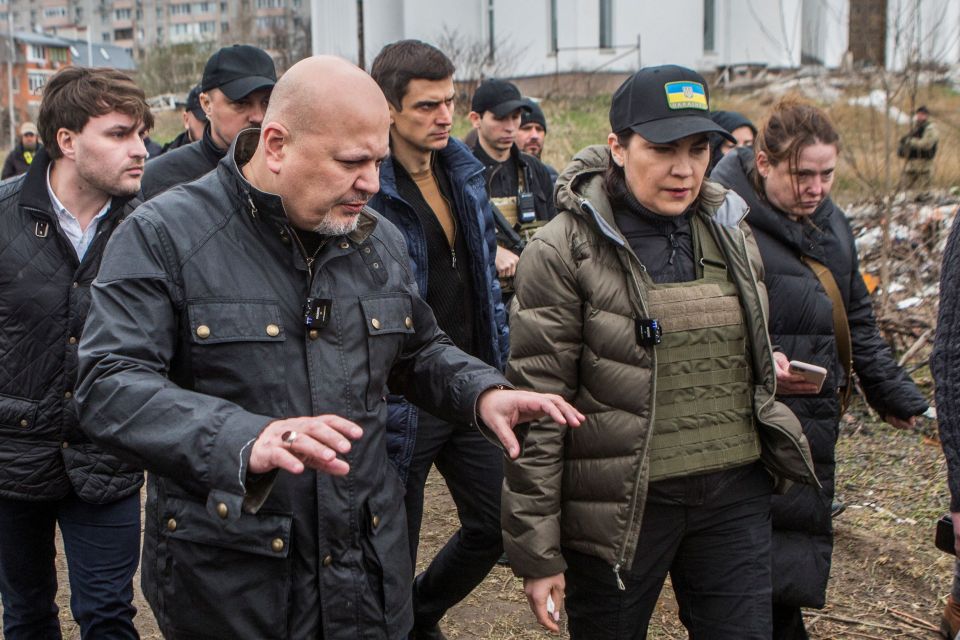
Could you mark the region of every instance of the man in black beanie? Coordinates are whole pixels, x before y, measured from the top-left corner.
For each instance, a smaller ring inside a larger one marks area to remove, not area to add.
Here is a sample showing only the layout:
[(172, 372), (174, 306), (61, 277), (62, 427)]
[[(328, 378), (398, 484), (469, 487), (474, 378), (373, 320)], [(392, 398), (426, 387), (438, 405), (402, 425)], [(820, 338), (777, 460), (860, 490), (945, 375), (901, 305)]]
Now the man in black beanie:
[[(516, 142), (521, 151), (542, 160), (541, 156), (547, 132), (547, 124), (545, 115), (538, 103), (529, 98), (523, 98), (529, 109), (521, 112), (520, 126), (516, 136)], [(544, 162), (544, 166), (550, 175), (554, 183), (558, 176), (557, 170)]]

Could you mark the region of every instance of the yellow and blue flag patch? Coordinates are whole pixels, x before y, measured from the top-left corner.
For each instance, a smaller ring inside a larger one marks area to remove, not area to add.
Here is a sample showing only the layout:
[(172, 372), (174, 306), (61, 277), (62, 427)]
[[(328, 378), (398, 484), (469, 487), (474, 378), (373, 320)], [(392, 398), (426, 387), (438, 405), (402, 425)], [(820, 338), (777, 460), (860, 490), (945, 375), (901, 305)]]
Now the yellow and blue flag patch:
[(701, 83), (689, 81), (678, 81), (665, 84), (665, 88), (668, 107), (671, 109), (697, 109), (709, 111), (705, 88)]

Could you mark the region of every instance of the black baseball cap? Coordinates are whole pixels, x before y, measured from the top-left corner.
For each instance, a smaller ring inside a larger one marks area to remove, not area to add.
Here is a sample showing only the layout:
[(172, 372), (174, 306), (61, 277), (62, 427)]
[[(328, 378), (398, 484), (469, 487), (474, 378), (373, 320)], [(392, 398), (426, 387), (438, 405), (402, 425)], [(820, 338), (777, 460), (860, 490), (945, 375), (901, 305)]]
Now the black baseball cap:
[(483, 82), (477, 89), (474, 94), (471, 106), (472, 111), (482, 115), (486, 111), (491, 111), (496, 117), (500, 118), (510, 114), (518, 109), (529, 110), (531, 105), (523, 99), (518, 88), (510, 82), (495, 79)]
[(203, 93), (214, 88), (220, 89), (230, 100), (239, 100), (257, 90), (271, 88), (275, 85), (277, 78), (274, 63), (271, 57), (264, 50), (248, 45), (233, 45), (219, 49), (208, 59), (200, 86)]
[(539, 105), (530, 98), (523, 98), (524, 102), (527, 108), (521, 112), (521, 118), (520, 127), (533, 123), (539, 124), (546, 133), (547, 125), (545, 116)]
[(709, 96), (707, 84), (703, 77), (691, 69), (674, 65), (665, 65), (643, 68), (635, 73), (622, 84), (613, 95), (610, 111), (610, 123), (613, 132), (632, 130), (650, 142), (661, 145), (687, 136), (702, 133), (716, 133), (732, 142), (736, 142), (732, 135), (710, 119)]
[(207, 122), (207, 117), (200, 104), (199, 95), (201, 93), (200, 86), (196, 85), (189, 92), (184, 106), (186, 110), (192, 113), (200, 122)]

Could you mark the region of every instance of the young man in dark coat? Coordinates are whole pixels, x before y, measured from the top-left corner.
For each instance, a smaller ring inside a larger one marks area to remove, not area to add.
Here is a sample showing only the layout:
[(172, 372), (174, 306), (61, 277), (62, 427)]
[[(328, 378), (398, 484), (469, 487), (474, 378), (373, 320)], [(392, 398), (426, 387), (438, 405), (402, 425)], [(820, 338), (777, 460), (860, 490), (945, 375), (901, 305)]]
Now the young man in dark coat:
[(150, 199), (174, 186), (195, 180), (214, 169), (241, 130), (259, 126), (263, 119), (276, 78), (275, 66), (271, 57), (264, 50), (248, 45), (233, 45), (219, 50), (207, 61), (200, 86), (199, 102), (209, 121), (200, 140), (160, 156), (148, 164), (143, 181), (142, 190), (144, 199)]
[[(371, 73), (388, 99), (391, 117), (391, 154), (381, 166), (381, 189), (369, 205), (397, 226), (404, 235), (420, 293), (433, 310), (439, 326), (459, 348), (502, 371), (505, 364), (508, 346), (507, 326), (494, 261), (496, 247), (495, 228), (485, 187), (483, 166), (463, 143), (450, 137), (454, 104), (453, 64), (439, 49), (420, 41), (406, 40), (387, 45), (374, 60)], [(406, 483), (405, 501), (412, 559), (415, 566), (427, 475), (435, 463), (458, 506), (461, 527), (414, 583), (414, 635), (419, 640), (444, 638), (437, 624), (448, 608), (460, 601), (485, 578), (502, 551), (499, 504), (503, 476), (501, 451), (468, 423), (446, 421), (393, 396), (389, 397), (388, 445)]]
[(45, 86), (38, 122), (47, 146), (37, 154), (26, 175), (0, 185), (0, 404), (0, 592), (4, 608), (4, 638), (60, 638), (54, 536), (58, 526), (62, 535), (71, 589), (71, 609), (83, 638), (135, 638), (132, 580), (139, 556), (141, 472), (95, 446), (79, 428), (73, 395), (77, 379), (77, 348), (89, 305), (89, 290), (109, 237), (135, 206), (146, 154), (142, 138), (154, 122), (142, 91), (127, 76), (116, 70), (70, 67), (54, 75)]
[(448, 420), (486, 426), (513, 457), (520, 449), (512, 430), (516, 422), (547, 414), (578, 425), (578, 414), (559, 397), (512, 390), (498, 371), (461, 351), (438, 329), (431, 309), (418, 294), (404, 240), (398, 229), (364, 205), (378, 189), (379, 166), (389, 151), (389, 113), (384, 95), (369, 76), (343, 59), (316, 56), (297, 63), (278, 82), (262, 129), (242, 131), (216, 171), (147, 202), (121, 226), (105, 257), (92, 297), (91, 319), (81, 347), (80, 421), (95, 440), (144, 466), (149, 472), (143, 571), (144, 590), (165, 638), (349, 639), (405, 640), (413, 624), (410, 591), (412, 573), (403, 505), (403, 485), (386, 456), (387, 386)]

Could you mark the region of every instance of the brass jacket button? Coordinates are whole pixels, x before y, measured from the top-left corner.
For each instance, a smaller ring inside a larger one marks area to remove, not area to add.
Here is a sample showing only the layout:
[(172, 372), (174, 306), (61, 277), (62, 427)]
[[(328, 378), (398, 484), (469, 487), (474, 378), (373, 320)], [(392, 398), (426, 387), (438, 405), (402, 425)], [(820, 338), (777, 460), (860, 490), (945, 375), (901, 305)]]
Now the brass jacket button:
[(278, 553), (282, 552), (285, 546), (284, 541), (280, 538), (274, 538), (271, 543), (271, 547), (274, 552)]
[(70, 391), (66, 391), (64, 394), (64, 398), (67, 399), (73, 398), (72, 397), (72, 392)]
[(218, 516), (225, 520), (229, 514), (229, 509), (225, 503), (222, 502), (217, 505), (216, 509)]
[(345, 241), (339, 244), (340, 249), (349, 249), (350, 245), (349, 242)]
[(68, 343), (72, 345), (77, 343), (77, 338), (72, 336), (68, 339)]
[(29, 426), (29, 421), (26, 419), (21, 419), (20, 421), (20, 425), (21, 427), (25, 427)]
[(380, 523), (380, 519), (379, 515), (374, 515), (372, 518), (372, 526), (375, 530), (379, 525)]
[(176, 531), (177, 527), (177, 523), (175, 519), (171, 518), (167, 520), (166, 526), (168, 531), (172, 532)]
[(371, 318), (371, 324), (374, 329), (380, 329), (381, 327), (381, 323), (377, 318), (373, 318), (372, 320)]
[(332, 564), (333, 560), (332, 556), (328, 555), (323, 558), (322, 562), (322, 566), (324, 567), (328, 567)]
[(69, 448), (69, 443), (65, 441), (61, 443), (61, 447), (62, 449), (66, 449)]
[(278, 336), (280, 332), (280, 328), (275, 324), (270, 323), (266, 327), (266, 332), (268, 336), (273, 337)]
[(405, 326), (407, 329), (411, 329), (413, 327), (413, 323), (412, 318), (408, 317), (406, 317), (404, 321)]
[(211, 334), (210, 328), (206, 325), (199, 325), (196, 329), (196, 334), (199, 338), (203, 339), (208, 338)]
[(312, 340), (316, 340), (319, 336), (319, 331), (316, 329), (310, 329), (308, 333), (308, 337)]

